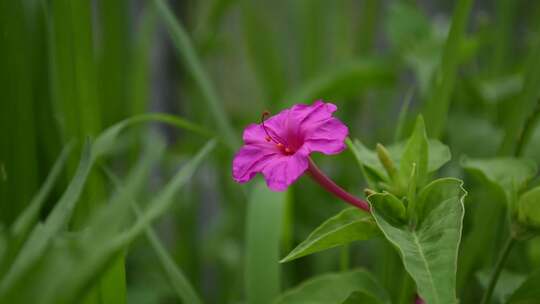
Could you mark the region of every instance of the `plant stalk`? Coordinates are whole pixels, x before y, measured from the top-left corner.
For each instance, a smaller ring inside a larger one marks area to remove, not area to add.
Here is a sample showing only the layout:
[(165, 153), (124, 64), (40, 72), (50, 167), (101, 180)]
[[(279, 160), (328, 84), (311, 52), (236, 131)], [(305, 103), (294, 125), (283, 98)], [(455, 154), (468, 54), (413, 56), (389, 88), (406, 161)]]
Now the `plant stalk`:
[(488, 304), (490, 300), (496, 285), (501, 272), (508, 257), (511, 251), (517, 240), (513, 237), (511, 235), (506, 242), (503, 248), (497, 261), (494, 269), (490, 279), (488, 287), (482, 299), (481, 304)]
[(312, 160), (313, 159), (309, 158), (309, 166), (307, 171), (309, 176), (315, 181), (319, 184), (325, 189), (337, 197), (346, 202), (367, 212), (370, 212), (370, 208), (367, 202), (352, 195), (336, 184), (321, 171)]

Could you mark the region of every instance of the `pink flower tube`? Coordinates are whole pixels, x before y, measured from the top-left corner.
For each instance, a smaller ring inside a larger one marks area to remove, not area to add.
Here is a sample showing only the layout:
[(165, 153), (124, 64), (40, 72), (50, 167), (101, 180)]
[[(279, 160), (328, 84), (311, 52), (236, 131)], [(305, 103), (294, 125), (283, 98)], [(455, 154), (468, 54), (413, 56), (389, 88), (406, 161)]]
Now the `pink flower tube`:
[(319, 152), (329, 155), (341, 153), (345, 148), (344, 141), (348, 134), (348, 128), (340, 121), (331, 115), (338, 109), (334, 104), (316, 100), (312, 105), (298, 104), (275, 115), (266, 119), (269, 113), (264, 112), (260, 124), (251, 124), (244, 130), (243, 137), (244, 145), (237, 153), (234, 158), (232, 172), (234, 180), (240, 183), (248, 182), (258, 173), (262, 173), (269, 188), (274, 191), (283, 191), (307, 171), (312, 178), (327, 190), (343, 200), (368, 212), (370, 207), (366, 202), (351, 195), (338, 186), (321, 172), (315, 165), (309, 157), (312, 152)]

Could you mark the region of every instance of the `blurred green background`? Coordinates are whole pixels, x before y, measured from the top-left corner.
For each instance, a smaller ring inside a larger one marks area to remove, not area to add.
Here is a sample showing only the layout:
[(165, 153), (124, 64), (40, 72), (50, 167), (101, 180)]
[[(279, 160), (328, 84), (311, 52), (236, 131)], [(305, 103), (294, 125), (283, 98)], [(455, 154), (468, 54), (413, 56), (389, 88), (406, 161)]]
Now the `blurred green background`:
[[(283, 207), (261, 225), (249, 225), (248, 202), (255, 182), (240, 186), (231, 180), (231, 159), (241, 142), (242, 128), (258, 120), (264, 109), (275, 113), (293, 104), (322, 99), (338, 104), (337, 116), (349, 126), (351, 135), (371, 147), (378, 142), (388, 144), (405, 138), (417, 113), (425, 115), (428, 134), (450, 145), (454, 160), (445, 169), (444, 174), (464, 178), (469, 191), (457, 291), (464, 303), (476, 303), (480, 294), (477, 273), (491, 265), (505, 229), (502, 208), (488, 190), (476, 185), (478, 181), (465, 175), (459, 165), (460, 156), (482, 157), (515, 154), (515, 144), (526, 120), (536, 109), (540, 91), (540, 2), (523, 0), (457, 1), (297, 0), (293, 1), (231, 0), (168, 1), (100, 0), (0, 0), (0, 225), (6, 229), (13, 224), (39, 190), (61, 152), (69, 142), (74, 147), (60, 175), (40, 209), (38, 218), (45, 219), (68, 185), (77, 169), (85, 140), (96, 137), (109, 126), (134, 115), (157, 112), (175, 115), (195, 124), (204, 135), (157, 122), (130, 128), (107, 147), (112, 151), (91, 172), (65, 232), (81, 233), (116, 192), (103, 167), (125, 180), (149, 149), (165, 146), (154, 158), (142, 185), (132, 192), (143, 206), (211, 136), (220, 143), (153, 226), (160, 239), (141, 237), (96, 269), (76, 294), (84, 303), (180, 303), (184, 276), (206, 303), (243, 303), (255, 285), (272, 286), (270, 294), (294, 287), (307, 278), (322, 273), (361, 266), (373, 271), (385, 287), (406, 283), (396, 251), (379, 239), (352, 245), (346, 250), (331, 250), (284, 264), (264, 268), (278, 256), (250, 260), (251, 249), (260, 246), (282, 257), (320, 223), (346, 206), (303, 178), (281, 197)], [(314, 156), (323, 170), (345, 188), (361, 196), (365, 183), (350, 151), (331, 157)], [(520, 247), (510, 266), (517, 272), (540, 266), (540, 246), (534, 243)], [(526, 137), (528, 145), (520, 153), (540, 161), (540, 127)], [(157, 247), (163, 249), (182, 273), (170, 276)], [(278, 233), (279, 243), (250, 243), (247, 239), (261, 239)], [(54, 270), (44, 270), (45, 264), (33, 267), (54, 279)], [(261, 272), (266, 281), (248, 281)], [(46, 285), (37, 285), (36, 297), (46, 290)]]

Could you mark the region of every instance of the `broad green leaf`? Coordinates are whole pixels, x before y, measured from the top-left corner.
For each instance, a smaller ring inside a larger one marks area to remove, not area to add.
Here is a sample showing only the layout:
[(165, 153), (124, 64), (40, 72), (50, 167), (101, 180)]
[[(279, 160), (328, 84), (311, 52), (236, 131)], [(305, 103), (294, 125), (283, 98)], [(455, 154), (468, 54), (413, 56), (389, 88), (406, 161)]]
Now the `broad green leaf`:
[(507, 303), (510, 304), (534, 304), (538, 303), (538, 299), (540, 299), (540, 288), (538, 288), (540, 285), (540, 271), (537, 270), (531, 274), (521, 286), (516, 290), (513, 293), (510, 297)]
[(378, 300), (379, 301), (374, 303), (389, 303), (389, 298), (385, 291), (372, 276), (370, 273), (364, 270), (356, 270), (352, 271), (330, 274), (325, 274), (311, 279), (303, 283), (299, 286), (286, 292), (275, 301), (274, 304), (294, 304), (298, 303), (315, 304), (340, 304), (348, 300), (352, 293), (359, 292)]
[(463, 158), (461, 163), (464, 168), (469, 171), (480, 175), (492, 184), (496, 185), (506, 196), (508, 202), (512, 202), (520, 189), (522, 189), (527, 183), (537, 172), (537, 167), (534, 161), (526, 159), (506, 157), (498, 157), (500, 158), (479, 159), (467, 158)]
[(417, 119), (413, 132), (408, 140), (400, 160), (400, 171), (401, 175), (404, 180), (409, 180), (414, 166), (415, 168), (418, 184), (421, 186), (428, 173), (428, 163), (429, 155), (428, 141), (423, 118), (420, 115)]
[(247, 303), (258, 304), (264, 304), (269, 303), (280, 293), (280, 276), (279, 253), (279, 246), (285, 206), (286, 193), (282, 192), (272, 192), (263, 182), (259, 182), (254, 189), (250, 197), (247, 214), (246, 233), (246, 267), (245, 284), (247, 299)]
[(344, 210), (327, 220), (318, 227), (301, 243), (279, 262), (286, 262), (308, 255), (331, 248), (347, 244), (354, 241), (365, 240), (372, 238), (379, 235), (379, 231), (370, 215), (353, 207)]
[(393, 226), (382, 214), (379, 206), (370, 201), (374, 218), (388, 240), (397, 247), (402, 257), (404, 266), (416, 283), (419, 295), (428, 303), (441, 304), (447, 304), (456, 303), (456, 277), (458, 249), (461, 236), (462, 224), (464, 212), (463, 199), (466, 193), (460, 180), (449, 178), (434, 180), (422, 189), (417, 200), (417, 205), (419, 212), (417, 226)]
[(536, 229), (540, 228), (540, 187), (536, 187), (528, 191), (520, 196), (518, 203), (518, 216), (520, 221), (525, 224)]
[(350, 294), (350, 296), (341, 304), (383, 304), (383, 302), (378, 299), (374, 296), (366, 292), (362, 291), (356, 291)]

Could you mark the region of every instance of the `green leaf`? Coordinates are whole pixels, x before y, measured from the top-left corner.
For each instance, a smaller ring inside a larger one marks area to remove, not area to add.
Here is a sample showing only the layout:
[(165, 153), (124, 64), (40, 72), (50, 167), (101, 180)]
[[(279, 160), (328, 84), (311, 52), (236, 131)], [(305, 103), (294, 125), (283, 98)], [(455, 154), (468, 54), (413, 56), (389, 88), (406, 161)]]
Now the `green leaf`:
[(518, 203), (518, 217), (520, 221), (528, 226), (538, 229), (540, 228), (540, 186), (528, 191), (520, 196)]
[(286, 292), (275, 301), (274, 304), (291, 304), (295, 303), (324, 304), (340, 304), (348, 300), (353, 292), (360, 292), (378, 300), (379, 301), (374, 303), (389, 303), (389, 298), (385, 291), (376, 281), (371, 274), (364, 270), (351, 271), (332, 274), (325, 274), (309, 280), (303, 283), (299, 286)]
[(500, 158), (479, 159), (467, 158), (463, 158), (461, 162), (462, 166), (469, 171), (478, 174), (490, 183), (496, 186), (501, 192), (505, 194), (508, 202), (513, 202), (516, 197), (518, 191), (522, 189), (532, 177), (534, 177), (537, 171), (537, 167), (534, 161), (526, 159), (507, 157), (498, 157)]
[(259, 182), (254, 189), (249, 201), (247, 214), (246, 235), (246, 266), (245, 287), (248, 303), (259, 304), (269, 303), (279, 294), (280, 288), (279, 248), (281, 232), (283, 221), (286, 196), (285, 192), (271, 192), (263, 182)]
[[(149, 204), (131, 226), (124, 230), (118, 230), (115, 222), (130, 211), (130, 197), (134, 194), (126, 195), (120, 195), (110, 204), (104, 206), (102, 210), (98, 210), (96, 218), (91, 221), (89, 227), (82, 232), (60, 234), (55, 237), (55, 241), (42, 256), (39, 265), (27, 272), (7, 294), (0, 294), (0, 302), (19, 303), (67, 304), (77, 302), (78, 298), (83, 295), (89, 285), (106, 270), (108, 266), (118, 258), (128, 246), (139, 236), (159, 217), (165, 213), (175, 201), (176, 196), (181, 187), (190, 181), (193, 175), (202, 162), (215, 147), (215, 141), (211, 140), (187, 163), (180, 169), (161, 191), (157, 193)], [(31, 288), (32, 292), (24, 293), (18, 292), (22, 287)], [(132, 189), (128, 184), (125, 189)], [(118, 210), (118, 205), (125, 208)], [(47, 229), (42, 226), (37, 226), (41, 229)], [(26, 282), (31, 282), (28, 287)], [(55, 275), (51, 276), (52, 271)]]
[(387, 192), (382, 193), (377, 193), (369, 196), (368, 199), (372, 205), (376, 205), (379, 213), (383, 217), (394, 226), (400, 226), (405, 223), (406, 215), (406, 210), (403, 202), (392, 194)]
[(413, 132), (407, 142), (400, 161), (400, 171), (401, 175), (404, 180), (409, 180), (414, 166), (416, 167), (417, 184), (422, 185), (428, 173), (428, 141), (423, 118), (420, 115), (417, 119)]
[(350, 294), (350, 296), (341, 304), (381, 304), (384, 302), (382, 302), (374, 296), (364, 291), (354, 291), (354, 292)]
[[(369, 168), (371, 177), (386, 181), (386, 174), (383, 165), (380, 163), (376, 152), (367, 148), (359, 140), (355, 139), (353, 144), (349, 139), (347, 143), (358, 163), (363, 167)], [(430, 139), (428, 142), (428, 152), (429, 156), (428, 163), (428, 172), (431, 173), (436, 171), (451, 159), (450, 149), (446, 145), (435, 139)], [(390, 157), (397, 167), (401, 160), (401, 156), (405, 149), (405, 143), (398, 143), (385, 148), (390, 152)]]
[(402, 257), (404, 266), (416, 283), (419, 294), (427, 303), (442, 304), (456, 303), (456, 277), (458, 249), (461, 236), (464, 211), (463, 200), (466, 193), (460, 180), (449, 178), (434, 180), (422, 189), (417, 199), (417, 207), (419, 212), (417, 225), (410, 227), (396, 227), (385, 218), (379, 205), (370, 202), (374, 218), (388, 240), (397, 247)]
[[(524, 147), (518, 142), (522, 140), (522, 133), (527, 121), (527, 117), (530, 116), (537, 106), (538, 98), (540, 95), (540, 86), (537, 85), (540, 81), (540, 63), (538, 59), (540, 56), (540, 39), (536, 38), (533, 45), (530, 48), (530, 52), (524, 66), (525, 68), (523, 87), (520, 95), (511, 105), (505, 113), (506, 123), (505, 135), (501, 147), (501, 152), (508, 154), (513, 153), (519, 155)], [(523, 140), (528, 141), (529, 137)]]
[(358, 210), (358, 208), (353, 207), (344, 210), (327, 220), (318, 227), (301, 243), (295, 248), (284, 258), (280, 262), (287, 262), (305, 256), (331, 248), (347, 244), (354, 241), (369, 239), (379, 235), (379, 231), (372, 218), (368, 213)]
[(78, 201), (89, 173), (92, 164), (90, 150), (90, 144), (86, 143), (82, 153), (81, 159), (75, 175), (62, 196), (48, 217), (43, 225), (36, 226), (30, 234), (27, 241), (26, 241), (9, 269), (3, 277), (0, 286), (0, 296), (10, 288), (15, 281), (27, 271), (36, 263), (49, 244), (50, 240), (67, 224)]
[(432, 78), (432, 88), (425, 106), (424, 112), (433, 137), (438, 138), (444, 130), (446, 125), (447, 113), (450, 106), (452, 94), (457, 76), (458, 66), (460, 62), (460, 48), (465, 38), (465, 33), (469, 16), (473, 1), (471, 0), (458, 0), (452, 18), (451, 27), (444, 47), (442, 56), (437, 74)]
[(540, 288), (537, 287), (540, 286), (540, 271), (537, 270), (530, 275), (526, 280), (510, 297), (507, 303), (510, 304), (533, 304), (538, 303), (538, 299), (540, 299)]
[(72, 147), (72, 145), (67, 145), (62, 151), (60, 155), (51, 169), (45, 181), (36, 195), (25, 210), (19, 216), (11, 228), (13, 235), (17, 238), (24, 238), (26, 234), (37, 219), (42, 206), (51, 191), (59, 176), (66, 162)]

